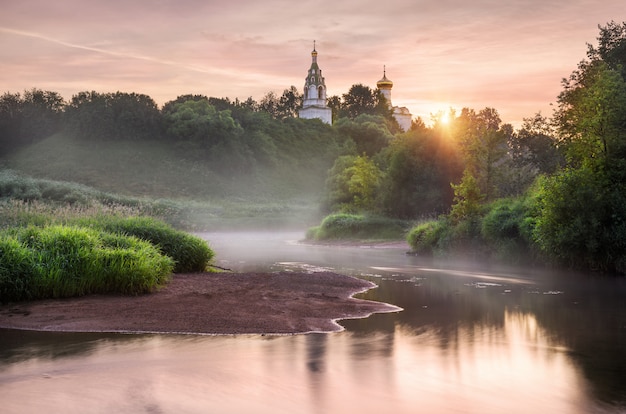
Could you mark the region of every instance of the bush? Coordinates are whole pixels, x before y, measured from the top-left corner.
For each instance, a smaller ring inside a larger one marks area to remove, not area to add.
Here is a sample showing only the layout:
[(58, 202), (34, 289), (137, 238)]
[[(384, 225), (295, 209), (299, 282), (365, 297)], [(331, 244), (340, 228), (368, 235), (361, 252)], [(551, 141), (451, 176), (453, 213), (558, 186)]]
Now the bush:
[(391, 219), (382, 217), (357, 215), (342, 213), (329, 215), (324, 219), (319, 227), (310, 230), (307, 235), (312, 234), (316, 240), (384, 240), (403, 239), (405, 232), (405, 222), (400, 220)]
[(442, 221), (434, 221), (434, 220), (419, 224), (408, 232), (407, 241), (413, 252), (417, 254), (432, 255), (435, 253), (440, 239), (445, 229)]
[(488, 211), (482, 220), (481, 229), (481, 235), (489, 247), (492, 256), (500, 260), (505, 260), (509, 262), (519, 262), (523, 259), (531, 259), (533, 255), (533, 248), (532, 233), (535, 223), (532, 205), (533, 201), (525, 197), (511, 199), (500, 199), (488, 206)]
[(520, 202), (512, 199), (500, 199), (490, 205), (487, 213), (484, 217), (481, 224), (481, 235), (487, 240), (492, 241), (496, 241), (504, 239), (512, 239), (519, 238), (521, 234), (519, 225), (523, 215)]
[(538, 185), (537, 197), (539, 210), (533, 235), (538, 246), (548, 257), (573, 267), (592, 269), (607, 272), (625, 272), (626, 251), (626, 198), (623, 185), (612, 183), (602, 174), (584, 167), (579, 169), (567, 169), (554, 176), (542, 179)]
[(414, 253), (430, 255), (434, 254), (439, 245), (439, 242), (447, 228), (443, 220), (432, 220), (419, 224), (410, 231), (407, 237), (407, 241)]
[(0, 291), (2, 295), (0, 301), (5, 302), (15, 300), (70, 297), (96, 293), (112, 293), (135, 294), (148, 292), (165, 283), (174, 268), (172, 259), (160, 253), (159, 249), (147, 242), (134, 237), (108, 233), (95, 229), (56, 225), (45, 227), (33, 227), (5, 230), (0, 243)]

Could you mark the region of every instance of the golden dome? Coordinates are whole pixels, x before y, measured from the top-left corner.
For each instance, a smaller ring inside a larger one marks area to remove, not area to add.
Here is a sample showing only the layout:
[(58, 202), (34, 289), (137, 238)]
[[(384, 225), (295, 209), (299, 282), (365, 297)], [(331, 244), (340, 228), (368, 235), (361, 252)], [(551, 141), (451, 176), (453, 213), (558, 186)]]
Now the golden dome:
[(393, 82), (390, 80), (386, 78), (386, 69), (384, 69), (384, 74), (382, 79), (381, 79), (377, 82), (377, 86), (379, 89), (392, 88), (393, 86)]

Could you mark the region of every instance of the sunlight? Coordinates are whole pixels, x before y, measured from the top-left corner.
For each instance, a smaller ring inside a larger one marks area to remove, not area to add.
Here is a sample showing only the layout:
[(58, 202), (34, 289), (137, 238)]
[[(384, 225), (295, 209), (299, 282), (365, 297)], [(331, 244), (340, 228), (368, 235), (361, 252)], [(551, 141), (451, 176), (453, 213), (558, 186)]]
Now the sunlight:
[(448, 125), (450, 122), (450, 114), (447, 110), (445, 113), (444, 111), (439, 119), (439, 122), (444, 125)]
[(440, 109), (435, 112), (431, 112), (431, 121), (433, 125), (437, 125), (446, 127), (451, 124), (455, 117), (455, 111), (451, 106), (447, 109)]

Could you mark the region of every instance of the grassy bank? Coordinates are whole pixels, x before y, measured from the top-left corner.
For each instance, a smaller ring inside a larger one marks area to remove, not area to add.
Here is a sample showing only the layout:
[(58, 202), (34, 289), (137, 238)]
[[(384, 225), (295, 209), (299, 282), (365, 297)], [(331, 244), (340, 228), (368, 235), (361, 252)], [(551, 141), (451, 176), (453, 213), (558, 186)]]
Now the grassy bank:
[(165, 283), (173, 269), (174, 261), (153, 244), (135, 237), (105, 232), (95, 229), (56, 225), (58, 226), (20, 228), (2, 232), (0, 238), (0, 302), (30, 299), (70, 297), (94, 293), (110, 293), (137, 294), (147, 292)]
[(313, 196), (304, 197), (288, 200), (278, 200), (261, 198), (249, 199), (236, 197), (210, 200), (168, 199), (157, 199), (124, 195), (104, 191), (78, 183), (30, 177), (15, 171), (6, 169), (0, 171), (0, 225), (38, 223), (54, 217), (61, 221), (77, 216), (107, 214), (126, 216), (145, 215), (158, 218), (177, 228), (196, 231), (215, 230), (224, 230), (236, 228), (273, 228), (293, 226), (301, 227), (314, 221), (317, 216), (317, 204)]
[(103, 208), (48, 204), (38, 201), (27, 202), (13, 199), (0, 201), (0, 302), (51, 297), (65, 297), (95, 293), (110, 293), (137, 294), (150, 291), (165, 283), (172, 272), (197, 272), (206, 270), (214, 254), (205, 241), (188, 233), (175, 229), (161, 220), (151, 217), (133, 215), (138, 211), (117, 205), (107, 210)]
[(533, 240), (534, 213), (533, 200), (525, 197), (518, 198), (502, 199), (484, 206), (478, 214), (460, 219), (454, 219), (448, 216), (442, 216), (437, 220), (425, 221), (413, 227), (407, 235), (407, 241), (415, 254), (424, 256), (447, 257), (453, 256), (496, 261), (512, 264), (539, 262), (539, 251), (535, 246)]
[(408, 226), (408, 222), (383, 217), (341, 213), (330, 215), (324, 218), (319, 226), (309, 228), (306, 235), (307, 240), (316, 241), (336, 241), (340, 240), (361, 241), (377, 241), (400, 240), (404, 239)]

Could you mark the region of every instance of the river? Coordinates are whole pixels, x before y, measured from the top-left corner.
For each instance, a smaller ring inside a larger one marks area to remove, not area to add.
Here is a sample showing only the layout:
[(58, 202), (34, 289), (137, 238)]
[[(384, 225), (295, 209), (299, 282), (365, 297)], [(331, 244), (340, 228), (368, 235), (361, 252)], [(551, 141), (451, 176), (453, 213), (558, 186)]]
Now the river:
[(623, 279), (523, 268), (505, 268), (477, 263), (444, 264), (405, 255), (406, 247), (313, 246), (300, 243), (302, 232), (251, 233), (202, 233), (217, 253), (217, 264), (238, 271), (265, 270), (331, 270), (372, 280), (378, 287), (358, 296), (390, 303), (405, 309), (398, 313), (374, 315), (365, 319), (341, 321), (346, 330), (337, 333), (281, 336), (116, 335), (92, 333), (46, 333), (0, 330), (0, 413), (396, 413), (626, 413), (626, 284)]

